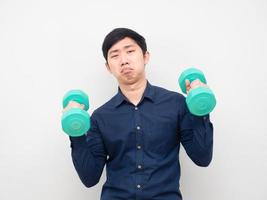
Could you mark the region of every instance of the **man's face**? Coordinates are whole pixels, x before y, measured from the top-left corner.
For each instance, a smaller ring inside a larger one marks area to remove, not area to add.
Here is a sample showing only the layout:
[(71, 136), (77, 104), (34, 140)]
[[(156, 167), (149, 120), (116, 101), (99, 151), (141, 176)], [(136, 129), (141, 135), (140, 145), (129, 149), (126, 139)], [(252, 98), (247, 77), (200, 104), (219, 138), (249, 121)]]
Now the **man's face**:
[(135, 41), (130, 38), (126, 37), (116, 43), (109, 49), (107, 57), (107, 61), (106, 66), (109, 71), (113, 74), (120, 84), (130, 84), (134, 83), (143, 78), (145, 78), (145, 63), (146, 65), (149, 59), (149, 54), (147, 51), (144, 55), (142, 51), (142, 50)]

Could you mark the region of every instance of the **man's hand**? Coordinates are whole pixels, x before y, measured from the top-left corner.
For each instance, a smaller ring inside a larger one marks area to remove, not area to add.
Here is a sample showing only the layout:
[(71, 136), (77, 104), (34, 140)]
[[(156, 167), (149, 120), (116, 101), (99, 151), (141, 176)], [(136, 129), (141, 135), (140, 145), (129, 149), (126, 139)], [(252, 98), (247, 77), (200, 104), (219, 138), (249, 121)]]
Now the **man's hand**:
[(190, 83), (190, 82), (187, 78), (186, 81), (186, 90), (187, 94), (193, 89), (199, 87), (206, 87), (208, 88), (207, 84), (206, 84), (202, 82), (198, 79), (195, 80)]
[(85, 105), (84, 107), (84, 104), (81, 104), (75, 101), (70, 101), (68, 104), (62, 111), (63, 114), (67, 111), (72, 108), (77, 108), (84, 109)]

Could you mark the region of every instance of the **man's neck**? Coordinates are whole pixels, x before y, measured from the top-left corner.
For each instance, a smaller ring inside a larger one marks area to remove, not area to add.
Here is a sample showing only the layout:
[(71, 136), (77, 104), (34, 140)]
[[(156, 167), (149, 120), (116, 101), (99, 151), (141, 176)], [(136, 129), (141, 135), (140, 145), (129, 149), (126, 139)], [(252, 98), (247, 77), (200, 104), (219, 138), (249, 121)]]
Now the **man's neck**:
[(147, 80), (145, 79), (143, 79), (135, 83), (128, 85), (119, 84), (121, 85), (119, 86), (122, 93), (126, 96), (128, 100), (136, 106), (140, 101), (142, 97), (145, 90), (147, 84)]

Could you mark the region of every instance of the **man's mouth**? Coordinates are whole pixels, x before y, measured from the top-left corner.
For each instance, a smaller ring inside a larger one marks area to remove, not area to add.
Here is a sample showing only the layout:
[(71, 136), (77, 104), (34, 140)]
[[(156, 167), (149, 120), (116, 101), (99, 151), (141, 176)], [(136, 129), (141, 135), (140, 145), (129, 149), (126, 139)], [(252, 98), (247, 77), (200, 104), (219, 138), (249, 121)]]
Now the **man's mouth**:
[(122, 75), (123, 74), (126, 74), (132, 72), (133, 69), (128, 67), (124, 68), (121, 70)]

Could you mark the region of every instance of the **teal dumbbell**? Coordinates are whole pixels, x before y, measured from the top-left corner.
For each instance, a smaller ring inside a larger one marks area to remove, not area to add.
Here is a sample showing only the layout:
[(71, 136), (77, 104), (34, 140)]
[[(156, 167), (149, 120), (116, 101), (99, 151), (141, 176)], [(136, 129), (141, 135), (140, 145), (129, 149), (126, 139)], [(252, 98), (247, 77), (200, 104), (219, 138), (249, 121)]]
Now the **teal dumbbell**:
[[(212, 91), (208, 88), (200, 86), (194, 89), (190, 90), (191, 91), (187, 94), (186, 101), (189, 111), (193, 114), (199, 116), (203, 116), (209, 114), (214, 108), (216, 104), (216, 100), (214, 95)], [(191, 82), (197, 79), (206, 84), (207, 83), (204, 75), (203, 72), (195, 68), (190, 68), (184, 71), (183, 71), (179, 78), (179, 84), (181, 89), (183, 93), (186, 93), (186, 84), (185, 82), (187, 78), (191, 84)]]
[(67, 106), (70, 101), (75, 101), (79, 103), (84, 105), (84, 110), (79, 108), (72, 108), (67, 111), (62, 115), (61, 122), (62, 128), (64, 132), (73, 137), (77, 137), (85, 134), (90, 128), (90, 117), (88, 113), (86, 112), (89, 108), (89, 100), (87, 94), (80, 90), (71, 90), (64, 95), (63, 100), (63, 109)]

